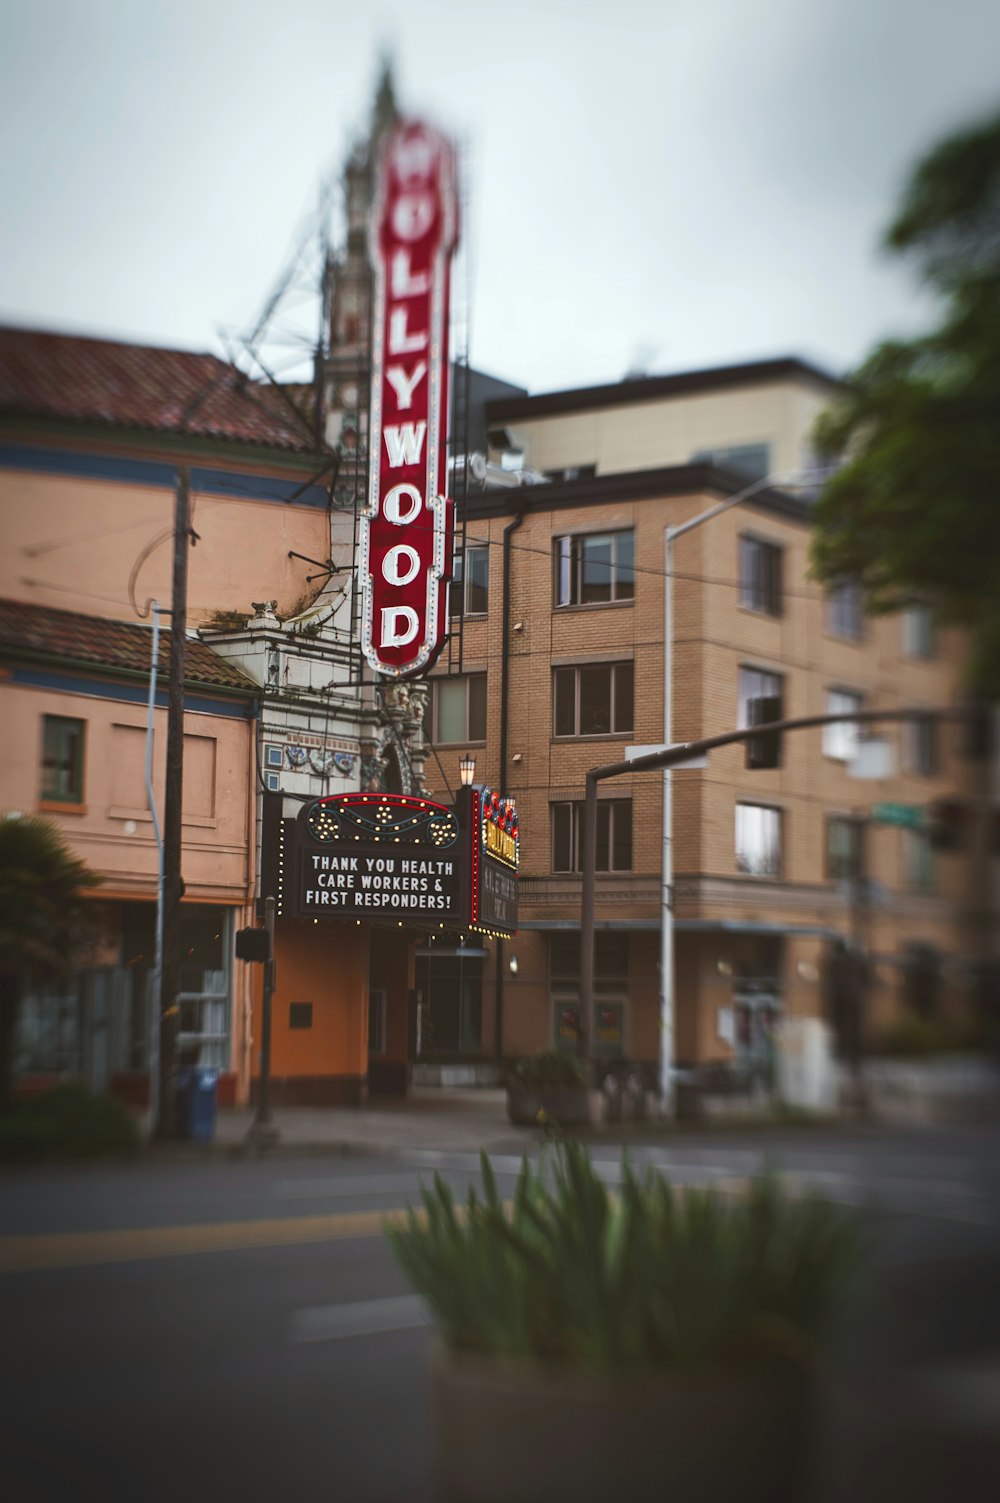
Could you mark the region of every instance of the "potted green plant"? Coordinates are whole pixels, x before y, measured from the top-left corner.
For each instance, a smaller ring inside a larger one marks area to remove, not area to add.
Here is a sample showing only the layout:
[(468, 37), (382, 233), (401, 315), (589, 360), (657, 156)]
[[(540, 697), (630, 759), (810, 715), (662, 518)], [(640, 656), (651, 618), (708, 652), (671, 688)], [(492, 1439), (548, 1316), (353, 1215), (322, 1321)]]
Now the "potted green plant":
[(675, 1190), (654, 1170), (639, 1176), (626, 1165), (618, 1194), (612, 1195), (580, 1145), (564, 1142), (551, 1169), (523, 1164), (511, 1205), (501, 1202), (489, 1160), (482, 1155), (483, 1190), (460, 1203), (439, 1176), (422, 1192), (423, 1207), (387, 1233), (401, 1266), (429, 1306), (439, 1331), (432, 1376), (441, 1499), (454, 1503), (530, 1503), (732, 1499), (775, 1502), (796, 1497), (824, 1332), (859, 1246), (855, 1222), (826, 1201), (791, 1199), (774, 1178), (759, 1178), (738, 1199), (701, 1189)]
[(507, 1073), (507, 1109), (509, 1121), (518, 1125), (545, 1125), (571, 1126), (589, 1122), (594, 1114), (592, 1093), (588, 1091), (584, 1063), (575, 1056), (552, 1051), (543, 1051), (519, 1058), (512, 1063)]

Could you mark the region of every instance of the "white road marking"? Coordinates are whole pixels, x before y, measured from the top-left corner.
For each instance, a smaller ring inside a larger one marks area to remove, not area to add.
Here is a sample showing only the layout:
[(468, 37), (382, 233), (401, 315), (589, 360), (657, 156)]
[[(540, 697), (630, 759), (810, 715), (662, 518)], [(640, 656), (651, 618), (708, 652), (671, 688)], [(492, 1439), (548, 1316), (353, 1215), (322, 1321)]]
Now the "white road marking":
[(431, 1317), (423, 1300), (418, 1296), (405, 1295), (370, 1300), (302, 1308), (291, 1313), (287, 1339), (292, 1345), (332, 1341), (389, 1332), (421, 1328), (431, 1323)]
[(417, 1177), (415, 1171), (404, 1175), (332, 1176), (281, 1179), (271, 1187), (273, 1197), (280, 1200), (336, 1198), (342, 1196), (377, 1196), (381, 1194), (416, 1193)]

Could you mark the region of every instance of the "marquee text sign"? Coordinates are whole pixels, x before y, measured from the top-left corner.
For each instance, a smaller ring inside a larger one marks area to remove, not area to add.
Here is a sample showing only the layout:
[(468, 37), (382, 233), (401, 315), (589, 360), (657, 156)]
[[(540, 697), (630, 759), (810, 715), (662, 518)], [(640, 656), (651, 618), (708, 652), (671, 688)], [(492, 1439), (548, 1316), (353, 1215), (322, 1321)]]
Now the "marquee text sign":
[(449, 268), (457, 237), (454, 157), (447, 139), (423, 123), (406, 121), (393, 128), (382, 154), (370, 231), (374, 283), (369, 495), (361, 526), (359, 566), (362, 589), (362, 647), (373, 670), (396, 679), (428, 670), (439, 653), (447, 631), (447, 588), (452, 569), (454, 530), (453, 502), (447, 498), (447, 461)]
[(451, 808), (430, 801), (385, 794), (351, 794), (318, 800), (304, 807), (299, 819), (283, 821), (280, 838), (278, 912), (292, 917), (394, 919), (421, 927), (459, 921), (463, 910), (463, 864), (458, 824)]
[[(383, 793), (330, 795), (305, 805), (297, 818), (281, 820), (277, 832), (276, 892), (278, 916), (323, 920), (363, 920), (460, 933), (472, 929), (495, 936), (515, 933), (517, 921), (517, 821), (510, 802), (494, 806), (487, 791), (465, 788), (456, 808), (419, 798)], [(512, 836), (513, 844), (497, 855), (497, 835)]]

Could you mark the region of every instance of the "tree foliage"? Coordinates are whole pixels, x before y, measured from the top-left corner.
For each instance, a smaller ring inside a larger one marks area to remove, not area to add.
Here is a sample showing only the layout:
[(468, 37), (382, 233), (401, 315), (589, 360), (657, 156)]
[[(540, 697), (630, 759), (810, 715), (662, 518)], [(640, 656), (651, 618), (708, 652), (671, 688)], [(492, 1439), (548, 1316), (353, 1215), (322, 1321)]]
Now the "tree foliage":
[(22, 995), (29, 985), (65, 982), (71, 973), (73, 962), (89, 932), (88, 910), (84, 894), (101, 879), (67, 849), (58, 830), (44, 819), (7, 817), (0, 819), (0, 1103), (4, 1100), (8, 1086), (17, 1013)]
[(917, 167), (886, 237), (887, 248), (910, 261), (943, 302), (940, 326), (921, 338), (883, 343), (846, 380), (842, 397), (817, 425), (817, 446), (825, 455), (849, 457), (826, 484), (816, 505), (812, 568), (819, 579), (858, 578), (872, 611), (895, 610), (917, 599), (931, 603), (941, 620), (969, 629), (973, 646), (972, 677), (976, 690), (1000, 697), (1000, 117), (944, 141)]

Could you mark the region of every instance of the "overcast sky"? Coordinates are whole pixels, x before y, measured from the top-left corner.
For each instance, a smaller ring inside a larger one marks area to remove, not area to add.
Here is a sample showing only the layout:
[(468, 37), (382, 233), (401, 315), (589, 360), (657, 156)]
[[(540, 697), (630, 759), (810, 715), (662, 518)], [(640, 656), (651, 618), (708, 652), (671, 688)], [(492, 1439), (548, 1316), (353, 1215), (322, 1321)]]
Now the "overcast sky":
[(472, 363), (537, 391), (619, 379), (629, 368), (669, 371), (784, 353), (799, 354), (841, 373), (883, 335), (914, 329), (930, 315), (906, 271), (882, 256), (878, 243), (908, 170), (939, 136), (1000, 106), (1000, 5), (988, 0), (692, 0), (410, 0), (0, 0), (0, 318), (10, 322), (221, 352), (220, 330), (252, 326), (280, 272), (321, 179), (334, 168), (367, 120), (382, 48), (391, 52), (401, 107), (441, 123), (462, 145), (467, 195), (457, 306), (466, 305)]

